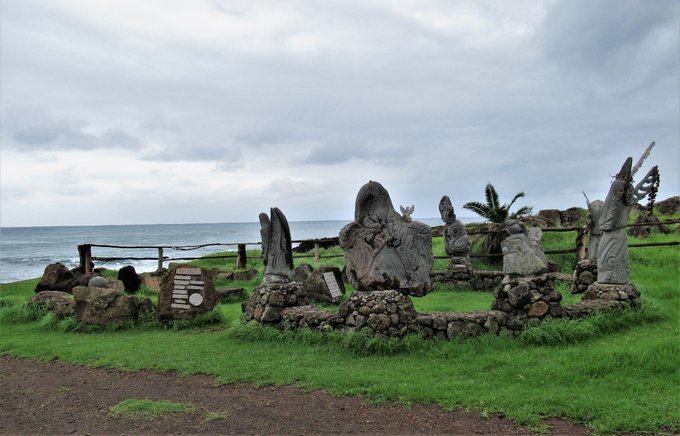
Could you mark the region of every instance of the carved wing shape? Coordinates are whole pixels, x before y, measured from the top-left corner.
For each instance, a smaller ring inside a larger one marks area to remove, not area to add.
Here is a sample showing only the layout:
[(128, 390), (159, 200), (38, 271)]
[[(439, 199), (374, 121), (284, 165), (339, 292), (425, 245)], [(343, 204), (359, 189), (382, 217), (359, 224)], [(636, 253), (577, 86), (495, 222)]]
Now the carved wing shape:
[(660, 178), (659, 177), (658, 166), (653, 166), (650, 170), (645, 176), (635, 187), (633, 191), (633, 202), (637, 203), (643, 199), (649, 194), (658, 188)]

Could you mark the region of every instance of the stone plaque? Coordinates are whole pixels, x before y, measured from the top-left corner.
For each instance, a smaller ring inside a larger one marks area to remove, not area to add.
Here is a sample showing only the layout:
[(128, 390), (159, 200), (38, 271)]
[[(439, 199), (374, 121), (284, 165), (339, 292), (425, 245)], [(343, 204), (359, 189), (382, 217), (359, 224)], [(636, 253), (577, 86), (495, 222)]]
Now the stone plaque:
[(173, 283), (171, 307), (177, 309), (183, 309), (187, 310), (191, 308), (189, 303), (193, 306), (199, 306), (203, 301), (203, 296), (200, 294), (203, 292), (204, 282), (202, 279), (202, 270), (199, 268), (180, 267), (176, 269)]
[(323, 274), (324, 279), (333, 299), (342, 298), (342, 292), (338, 284), (332, 271), (328, 271)]

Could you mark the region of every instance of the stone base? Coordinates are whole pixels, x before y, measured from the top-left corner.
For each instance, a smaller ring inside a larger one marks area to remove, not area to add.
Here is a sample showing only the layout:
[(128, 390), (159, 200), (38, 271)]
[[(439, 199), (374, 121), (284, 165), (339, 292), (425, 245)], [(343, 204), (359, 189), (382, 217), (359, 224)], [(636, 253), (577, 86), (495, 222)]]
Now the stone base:
[(260, 323), (279, 324), (282, 319), (281, 313), (284, 308), (309, 305), (309, 301), (297, 282), (290, 282), (286, 283), (263, 283), (254, 289), (249, 300), (242, 304), (242, 319), (246, 322), (254, 320)]
[(622, 284), (612, 284), (595, 282), (589, 286), (582, 298), (584, 300), (598, 300), (621, 301), (626, 301), (631, 303), (635, 306), (639, 305), (640, 301), (640, 293), (634, 285), (630, 283)]
[(469, 280), (474, 273), (474, 271), (471, 263), (469, 257), (451, 257), (448, 267), (448, 271), (447, 272), (451, 279), (456, 280)]
[(415, 320), (416, 313), (410, 298), (396, 290), (386, 290), (388, 291), (354, 292), (348, 301), (341, 305), (339, 314), (343, 320), (347, 330), (357, 330), (363, 328), (368, 328), (378, 335), (383, 336), (401, 336), (418, 331), (418, 325)]
[(577, 263), (573, 275), (572, 284), (570, 290), (572, 294), (584, 293), (592, 283), (593, 284), (597, 279), (597, 262), (589, 259)]
[(561, 304), (562, 295), (554, 289), (554, 279), (548, 274), (538, 276), (514, 278), (507, 276), (502, 283), (494, 292), (495, 299), (492, 303), (491, 308), (522, 318), (543, 318), (547, 316), (559, 317), (564, 315)]

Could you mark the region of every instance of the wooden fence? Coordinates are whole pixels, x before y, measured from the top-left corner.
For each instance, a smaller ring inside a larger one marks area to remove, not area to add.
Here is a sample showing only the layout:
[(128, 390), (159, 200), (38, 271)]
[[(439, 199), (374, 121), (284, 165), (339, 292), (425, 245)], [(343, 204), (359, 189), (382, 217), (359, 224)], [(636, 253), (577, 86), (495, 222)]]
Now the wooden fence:
[[(196, 245), (154, 245), (144, 246), (122, 245), (92, 244), (83, 244), (78, 246), (80, 265), (85, 273), (91, 272), (93, 261), (100, 261), (104, 262), (122, 260), (158, 260), (158, 270), (162, 269), (165, 262), (184, 260), (196, 260), (203, 259), (206, 257), (169, 257), (164, 255), (164, 250), (169, 249), (177, 251), (189, 251), (207, 247), (237, 247), (235, 254), (219, 255), (208, 255), (212, 259), (223, 259), (236, 258), (236, 269), (242, 269), (246, 267), (247, 256), (246, 245), (261, 245), (261, 242), (236, 242), (234, 243), (215, 243)], [(546, 250), (544, 254), (556, 254), (577, 253), (577, 260), (585, 260), (587, 227), (559, 227), (542, 229), (543, 232), (576, 232), (575, 244), (573, 248), (554, 250)], [(122, 249), (157, 250), (157, 257), (97, 257), (92, 255), (92, 247)], [(294, 240), (293, 243), (308, 243), (313, 244), (313, 253), (308, 255), (295, 255), (294, 258), (314, 258), (317, 263), (323, 258), (333, 258), (342, 257), (342, 255), (320, 255), (321, 244), (337, 243), (338, 237), (330, 238), (303, 240)], [(671, 241), (673, 242), (629, 244), (629, 248), (680, 245), (680, 241)], [(492, 230), (488, 229), (468, 232), (468, 235), (488, 234), (505, 232), (505, 229)], [(502, 254), (470, 254), (471, 258), (502, 256)], [(641, 224), (631, 224), (626, 227), (654, 226), (658, 223), (643, 223)], [(670, 220), (659, 223), (662, 225), (680, 224), (680, 220)], [(434, 256), (435, 259), (447, 259), (451, 256)]]

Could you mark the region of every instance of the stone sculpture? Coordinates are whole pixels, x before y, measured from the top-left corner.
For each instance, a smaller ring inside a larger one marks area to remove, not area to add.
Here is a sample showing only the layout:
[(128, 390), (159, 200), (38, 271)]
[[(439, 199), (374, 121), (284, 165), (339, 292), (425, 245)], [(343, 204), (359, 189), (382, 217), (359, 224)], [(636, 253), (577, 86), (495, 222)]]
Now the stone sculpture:
[(612, 183), (604, 203), (598, 224), (602, 234), (598, 247), (597, 263), (598, 269), (597, 282), (622, 284), (629, 283), (629, 262), (626, 231), (625, 227), (628, 222), (628, 216), (634, 201), (632, 179), (632, 158), (628, 157)]
[(263, 261), (265, 266), (264, 273), (264, 283), (284, 283), (289, 281), (293, 278), (294, 268), (293, 264), (291, 236), (289, 226), (286, 218), (279, 208), (274, 207), (270, 209), (271, 219), (265, 212), (259, 215), (261, 230)]
[(547, 271), (547, 262), (540, 256), (539, 256), (529, 240), (525, 227), (519, 220), (513, 219), (505, 220), (507, 231), (509, 235), (501, 244), (503, 255), (503, 272), (513, 275), (526, 276), (541, 274)]
[(465, 228), (461, 221), (457, 219), (451, 202), (448, 196), (444, 195), (440, 201), (439, 206), (440, 215), (445, 224), (443, 232), (445, 246), (445, 250), (448, 255), (459, 257), (465, 257), (469, 256), (470, 246), (470, 242)]
[(586, 198), (589, 215), (588, 230), (590, 236), (589, 241), (588, 254), (588, 258), (596, 263), (599, 244), (601, 238), (602, 232), (599, 225), (599, 221), (604, 204), (601, 200), (595, 200), (592, 202), (589, 201), (587, 195)]
[(343, 249), (348, 279), (355, 289), (363, 291), (398, 290), (403, 293), (418, 296), (424, 295), (432, 289), (430, 278), (433, 262), (431, 228), (425, 224), (405, 219), (395, 210), (389, 195), (385, 188), (378, 182), (370, 181), (359, 190), (355, 205), (355, 220), (343, 228), (339, 235), (340, 245)]

